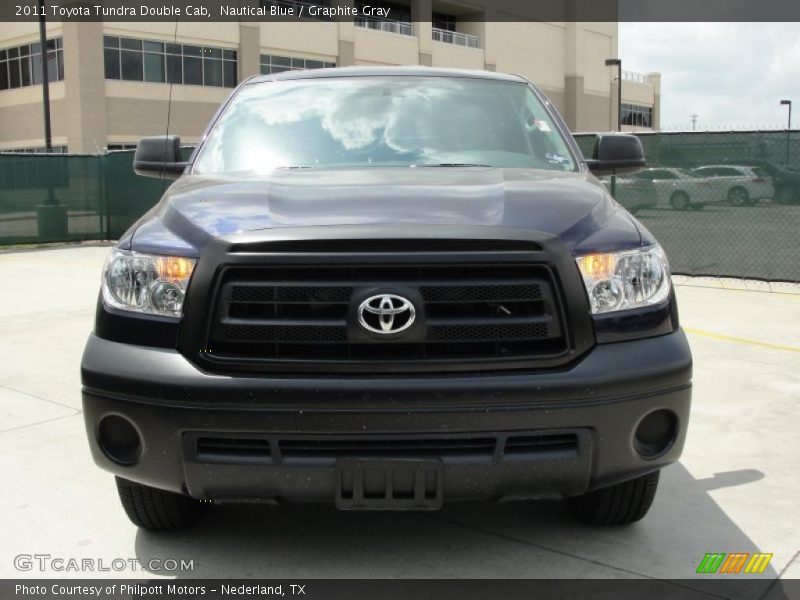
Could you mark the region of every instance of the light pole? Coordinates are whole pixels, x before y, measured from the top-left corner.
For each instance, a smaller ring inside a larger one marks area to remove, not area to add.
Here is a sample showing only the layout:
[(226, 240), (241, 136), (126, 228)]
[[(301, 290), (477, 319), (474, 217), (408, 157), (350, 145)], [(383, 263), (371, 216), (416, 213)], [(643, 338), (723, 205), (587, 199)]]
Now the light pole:
[[(622, 106), (621, 102), (622, 96), (622, 66), (621, 59), (617, 58), (605, 59), (605, 66), (617, 66), (618, 70), (617, 87), (617, 131), (622, 131)], [(616, 194), (616, 175), (612, 174), (610, 181), (610, 193), (614, 198)]]
[(690, 115), (690, 116), (692, 124), (692, 131), (696, 131), (696, 126), (699, 115), (695, 113), (694, 113)]
[(780, 105), (784, 105), (788, 106), (787, 132), (786, 149), (786, 162), (788, 167), (790, 156), (790, 138), (792, 106), (792, 101), (787, 99), (780, 100)]
[[(61, 241), (67, 239), (68, 229), (68, 215), (66, 207), (60, 205), (54, 193), (54, 183), (52, 177), (47, 177), (47, 196), (43, 204), (36, 205), (37, 217), (37, 225), (39, 241)], [(39, 20), (39, 28), (42, 89), (45, 147), (48, 154), (52, 153), (52, 141), (49, 86), (47, 37), (46, 33), (45, 0), (38, 0)], [(45, 160), (53, 160), (49, 158)]]
[(48, 153), (52, 152), (51, 120), (50, 113), (49, 80), (47, 67), (48, 59), (46, 32), (45, 0), (38, 0), (39, 14), (39, 32), (41, 51), (40, 57), (41, 61), (43, 103), (44, 117), (45, 149)]
[(621, 102), (622, 96), (622, 64), (621, 59), (617, 58), (605, 59), (605, 66), (617, 66), (618, 70), (618, 76), (617, 80), (618, 84), (617, 95), (617, 130), (621, 132), (622, 120), (622, 106)]
[(791, 123), (792, 105), (792, 101), (787, 99), (784, 99), (780, 101), (780, 105), (784, 105), (788, 106), (788, 107), (787, 131), (791, 129)]

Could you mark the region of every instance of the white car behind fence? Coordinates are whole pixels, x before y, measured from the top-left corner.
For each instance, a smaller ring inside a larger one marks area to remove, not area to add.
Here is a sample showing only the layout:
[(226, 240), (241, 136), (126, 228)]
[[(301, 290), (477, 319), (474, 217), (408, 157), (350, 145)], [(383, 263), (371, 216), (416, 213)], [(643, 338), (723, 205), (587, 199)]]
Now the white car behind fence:
[(762, 199), (774, 197), (774, 188), (771, 178), (759, 167), (720, 165), (710, 165), (694, 169), (688, 172), (693, 178), (710, 183), (708, 192), (710, 201), (718, 201), (727, 200), (732, 206), (752, 206)]

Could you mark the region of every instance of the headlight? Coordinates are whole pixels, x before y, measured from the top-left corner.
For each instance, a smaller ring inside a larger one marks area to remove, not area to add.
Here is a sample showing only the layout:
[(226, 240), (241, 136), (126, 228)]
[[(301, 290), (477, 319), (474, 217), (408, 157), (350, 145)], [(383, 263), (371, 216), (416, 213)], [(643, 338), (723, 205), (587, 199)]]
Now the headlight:
[(186, 289), (197, 260), (189, 258), (152, 255), (113, 249), (105, 264), (102, 281), (102, 292), (104, 301), (107, 306), (117, 309), (164, 316), (180, 317)]
[(598, 314), (631, 309), (656, 304), (667, 298), (670, 291), (670, 278), (668, 261), (661, 247), (656, 245), (649, 247), (628, 251), (580, 256), (576, 258), (589, 297), (592, 314)]

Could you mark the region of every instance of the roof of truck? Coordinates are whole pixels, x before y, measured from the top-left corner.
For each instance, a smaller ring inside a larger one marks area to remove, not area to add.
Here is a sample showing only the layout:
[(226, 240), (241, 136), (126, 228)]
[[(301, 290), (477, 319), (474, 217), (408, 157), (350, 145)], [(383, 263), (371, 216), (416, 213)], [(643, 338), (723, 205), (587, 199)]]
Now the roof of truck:
[(252, 84), (269, 81), (347, 77), (390, 76), (415, 76), (471, 78), (518, 82), (526, 82), (521, 76), (480, 70), (455, 69), (451, 68), (437, 68), (421, 66), (355, 66), (351, 67), (344, 67), (287, 71), (270, 75), (255, 76), (245, 83)]

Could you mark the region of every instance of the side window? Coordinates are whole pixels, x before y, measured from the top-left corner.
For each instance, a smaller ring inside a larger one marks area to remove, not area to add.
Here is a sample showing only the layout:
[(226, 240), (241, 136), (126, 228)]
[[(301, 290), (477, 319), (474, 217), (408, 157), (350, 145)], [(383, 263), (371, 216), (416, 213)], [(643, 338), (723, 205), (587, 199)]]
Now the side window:
[(520, 109), (520, 116), (532, 150), (538, 159), (543, 162), (555, 166), (570, 170), (572, 162), (565, 144), (556, 142), (561, 142), (560, 133), (532, 92), (525, 95), (525, 104)]
[(662, 170), (651, 171), (651, 179), (656, 180), (667, 180), (676, 178), (671, 172)]

